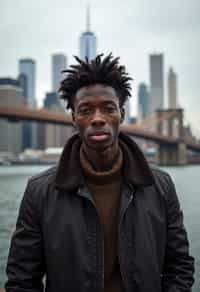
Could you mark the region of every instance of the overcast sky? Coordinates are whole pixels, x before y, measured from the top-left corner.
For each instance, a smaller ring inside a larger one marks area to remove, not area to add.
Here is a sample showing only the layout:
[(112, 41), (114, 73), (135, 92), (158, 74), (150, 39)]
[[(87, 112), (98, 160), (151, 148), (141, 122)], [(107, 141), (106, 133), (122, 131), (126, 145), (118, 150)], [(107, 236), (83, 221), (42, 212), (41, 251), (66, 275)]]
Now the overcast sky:
[[(178, 90), (179, 104), (185, 108), (186, 119), (192, 124), (192, 128), (200, 135), (200, 73), (200, 0), (170, 0), (166, 1), (160, 0), (93, 0), (89, 1), (75, 0), (0, 0), (0, 77), (8, 76), (16, 78), (18, 74), (18, 59), (29, 57), (35, 59), (37, 63), (37, 98), (40, 105), (46, 91), (51, 91), (51, 54), (61, 52), (67, 55), (69, 64), (73, 63), (73, 55), (79, 54), (79, 36), (85, 30), (86, 22), (86, 7), (89, 2), (91, 9), (91, 26), (97, 37), (98, 43), (98, 52), (111, 52), (115, 55), (121, 57), (121, 63), (127, 65), (127, 71), (134, 77), (133, 89), (132, 112), (136, 112), (137, 83), (144, 81), (149, 85), (149, 53), (163, 53), (165, 70), (165, 89), (167, 84), (167, 73), (170, 65), (178, 75)], [(165, 90), (165, 100), (168, 92)]]

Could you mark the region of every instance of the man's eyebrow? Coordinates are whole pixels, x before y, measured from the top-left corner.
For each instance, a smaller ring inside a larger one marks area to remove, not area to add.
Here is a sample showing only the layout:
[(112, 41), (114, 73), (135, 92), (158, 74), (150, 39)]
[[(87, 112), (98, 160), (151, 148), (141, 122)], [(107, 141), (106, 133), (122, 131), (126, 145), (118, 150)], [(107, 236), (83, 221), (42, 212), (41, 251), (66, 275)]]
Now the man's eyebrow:
[[(83, 106), (87, 106), (91, 104), (91, 102), (90, 101), (86, 101), (82, 100), (84, 101), (80, 101), (78, 105), (78, 107)], [(111, 100), (103, 100), (100, 102), (104, 105), (110, 104), (115, 105), (115, 102)]]
[(101, 102), (106, 103), (115, 103), (115, 101), (113, 100), (104, 100)]
[(87, 106), (91, 103), (87, 101), (80, 101), (80, 104), (79, 102), (78, 107), (85, 106)]
[(116, 96), (111, 92), (107, 92), (107, 91), (103, 89), (97, 92), (93, 92), (95, 93), (91, 92), (92, 93), (85, 92), (82, 93), (81, 96), (86, 97), (88, 97), (98, 95), (103, 95), (101, 94), (109, 96)]
[(102, 104), (109, 105), (109, 104), (112, 105), (116, 105), (114, 101), (110, 100), (106, 100), (102, 102), (104, 103)]

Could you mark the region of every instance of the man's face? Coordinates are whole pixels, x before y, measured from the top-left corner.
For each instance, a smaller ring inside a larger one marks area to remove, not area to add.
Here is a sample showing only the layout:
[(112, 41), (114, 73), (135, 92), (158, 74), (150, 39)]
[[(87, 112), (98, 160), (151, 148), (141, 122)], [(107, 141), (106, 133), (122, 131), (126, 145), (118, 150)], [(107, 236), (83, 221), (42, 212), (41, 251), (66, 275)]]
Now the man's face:
[(109, 86), (104, 85), (100, 84), (92, 85), (80, 88), (77, 92), (75, 97), (74, 104), (73, 121), (78, 130), (83, 143), (87, 150), (91, 149), (101, 151), (111, 147), (116, 144), (119, 132), (119, 125), (123, 120), (124, 116), (124, 112), (120, 109), (119, 102), (119, 98), (117, 97), (115, 89)]

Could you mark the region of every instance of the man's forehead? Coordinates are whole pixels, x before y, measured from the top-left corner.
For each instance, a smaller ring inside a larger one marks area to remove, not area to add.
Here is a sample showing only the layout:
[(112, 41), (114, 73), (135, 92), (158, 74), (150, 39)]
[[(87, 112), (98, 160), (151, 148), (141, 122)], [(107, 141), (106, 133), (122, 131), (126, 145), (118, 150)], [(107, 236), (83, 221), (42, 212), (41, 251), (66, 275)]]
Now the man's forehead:
[(114, 88), (113, 87), (101, 84), (97, 84), (93, 85), (85, 86), (79, 89), (76, 94), (76, 99), (79, 100), (84, 97), (95, 97), (101, 95), (105, 95), (109, 96), (116, 97), (116, 92)]

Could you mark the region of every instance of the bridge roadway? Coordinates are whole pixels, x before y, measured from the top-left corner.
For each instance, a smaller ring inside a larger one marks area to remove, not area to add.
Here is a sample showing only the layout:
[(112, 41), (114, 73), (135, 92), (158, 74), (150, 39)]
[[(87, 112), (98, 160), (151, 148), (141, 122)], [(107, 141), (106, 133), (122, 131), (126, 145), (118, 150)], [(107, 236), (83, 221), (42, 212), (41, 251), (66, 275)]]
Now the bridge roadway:
[[(52, 111), (44, 109), (38, 110), (30, 109), (24, 106), (17, 107), (5, 106), (0, 106), (0, 118), (5, 118), (12, 122), (16, 122), (24, 120), (37, 122), (44, 123), (49, 123), (61, 125), (72, 125), (72, 119), (70, 113), (64, 113)], [(173, 137), (166, 136), (158, 134), (158, 133), (145, 130), (140, 127), (136, 125), (128, 125), (122, 124), (120, 130), (130, 135), (135, 137), (140, 138), (154, 142), (158, 144), (174, 145), (180, 142), (180, 139)], [(184, 140), (184, 142), (188, 150), (191, 150), (196, 152), (200, 152), (200, 144), (191, 143)]]

